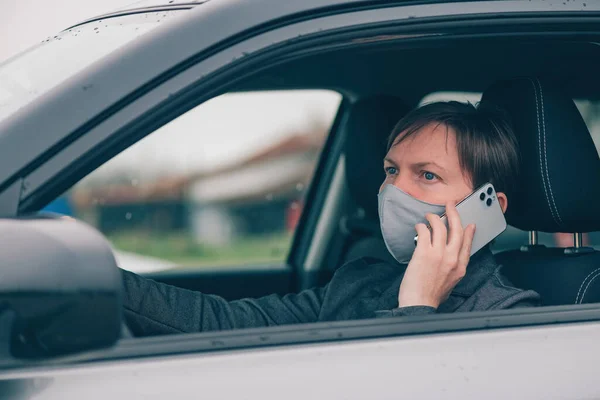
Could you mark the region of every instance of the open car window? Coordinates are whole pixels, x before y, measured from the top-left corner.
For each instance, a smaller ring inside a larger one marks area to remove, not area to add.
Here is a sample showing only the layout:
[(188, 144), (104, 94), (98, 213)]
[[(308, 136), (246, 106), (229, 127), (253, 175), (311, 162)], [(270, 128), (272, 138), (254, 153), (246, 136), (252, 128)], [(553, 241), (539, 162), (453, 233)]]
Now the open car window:
[(144, 273), (176, 269), (213, 268), (270, 265), (282, 265), (287, 258), (293, 235), (303, 209), (304, 196), (310, 183), (317, 160), (340, 103), (341, 95), (331, 91), (314, 90), (308, 91), (250, 92), (223, 95), (204, 103), (169, 123), (118, 155), (90, 174), (67, 193), (48, 205), (45, 210), (74, 216), (98, 228), (112, 243), (120, 267), (138, 273)]

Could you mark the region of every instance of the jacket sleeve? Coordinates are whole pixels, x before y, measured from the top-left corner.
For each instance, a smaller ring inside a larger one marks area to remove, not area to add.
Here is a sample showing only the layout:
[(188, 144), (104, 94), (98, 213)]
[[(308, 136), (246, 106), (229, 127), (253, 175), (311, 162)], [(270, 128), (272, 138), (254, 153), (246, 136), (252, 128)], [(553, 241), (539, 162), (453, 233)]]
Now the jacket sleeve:
[(285, 296), (272, 295), (256, 299), (245, 299), (229, 302), (219, 296), (209, 295), (156, 282), (139, 276), (127, 271), (123, 271), (124, 296), (123, 300), (125, 321), (135, 336), (143, 336), (174, 333), (203, 332), (208, 331), (270, 326), (288, 324), (317, 322), (327, 287), (307, 290), (297, 294), (289, 294)]
[(538, 293), (532, 290), (518, 290), (515, 294), (504, 300), (494, 305), (491, 309), (511, 309), (527, 307), (537, 307), (541, 306), (541, 299)]
[(383, 310), (375, 312), (377, 318), (393, 317), (406, 316), (416, 316), (429, 315), (437, 313), (437, 309), (433, 307), (427, 306), (409, 306), (405, 307), (401, 307), (390, 310)]

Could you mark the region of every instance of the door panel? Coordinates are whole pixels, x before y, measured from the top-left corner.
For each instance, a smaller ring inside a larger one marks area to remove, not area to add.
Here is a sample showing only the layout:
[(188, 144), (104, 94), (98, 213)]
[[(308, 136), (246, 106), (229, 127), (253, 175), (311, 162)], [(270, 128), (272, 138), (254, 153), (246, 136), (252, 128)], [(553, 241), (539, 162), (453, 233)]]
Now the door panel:
[(180, 271), (170, 270), (147, 274), (143, 276), (157, 281), (191, 290), (217, 295), (222, 297), (229, 301), (245, 298), (257, 298), (273, 294), (284, 295), (293, 291), (292, 278), (293, 278), (292, 269), (283, 263), (282, 265), (269, 265), (251, 268), (247, 267), (224, 267), (219, 269), (201, 270), (197, 269)]

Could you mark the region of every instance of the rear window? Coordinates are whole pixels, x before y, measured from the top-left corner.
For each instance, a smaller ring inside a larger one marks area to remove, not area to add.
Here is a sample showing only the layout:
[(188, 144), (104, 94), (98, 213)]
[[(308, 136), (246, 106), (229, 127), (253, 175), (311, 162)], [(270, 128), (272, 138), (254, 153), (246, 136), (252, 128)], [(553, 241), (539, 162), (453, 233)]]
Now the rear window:
[[(595, 144), (597, 149), (600, 149), (600, 101), (595, 101), (584, 99), (573, 99), (586, 124)], [(437, 92), (426, 95), (420, 102), (419, 105), (423, 105), (428, 103), (440, 101), (453, 101), (469, 102), (476, 105), (481, 99), (483, 93), (477, 92), (455, 92), (445, 91), (443, 92)]]

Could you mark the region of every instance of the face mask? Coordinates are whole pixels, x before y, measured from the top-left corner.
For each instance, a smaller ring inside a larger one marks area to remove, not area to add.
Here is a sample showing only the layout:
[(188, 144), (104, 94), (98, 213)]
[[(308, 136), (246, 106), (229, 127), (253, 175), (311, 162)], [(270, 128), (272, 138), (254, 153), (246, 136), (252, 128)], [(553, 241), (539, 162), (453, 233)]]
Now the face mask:
[(384, 241), (388, 250), (395, 259), (401, 263), (409, 263), (415, 248), (414, 238), (416, 233), (414, 226), (418, 223), (427, 223), (425, 216), (428, 213), (440, 215), (445, 212), (445, 206), (431, 204), (419, 200), (407, 194), (392, 184), (387, 184), (378, 196), (378, 207), (381, 229)]

